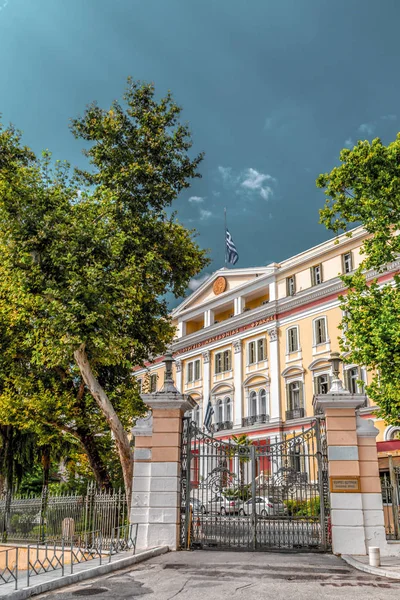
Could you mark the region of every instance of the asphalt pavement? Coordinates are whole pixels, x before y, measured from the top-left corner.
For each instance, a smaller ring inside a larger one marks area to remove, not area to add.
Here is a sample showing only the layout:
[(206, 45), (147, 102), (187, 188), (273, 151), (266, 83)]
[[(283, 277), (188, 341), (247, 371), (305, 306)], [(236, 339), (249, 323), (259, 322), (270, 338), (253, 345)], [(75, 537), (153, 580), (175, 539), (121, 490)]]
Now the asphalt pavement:
[(93, 598), (97, 600), (128, 600), (143, 596), (145, 600), (220, 600), (240, 598), (248, 600), (291, 600), (338, 599), (342, 600), (359, 599), (388, 599), (388, 592), (395, 597), (400, 597), (400, 580), (393, 580), (357, 571), (339, 558), (328, 554), (282, 553), (199, 551), (170, 553), (96, 580), (86, 581), (62, 590), (41, 595), (36, 598), (51, 600), (73, 600)]

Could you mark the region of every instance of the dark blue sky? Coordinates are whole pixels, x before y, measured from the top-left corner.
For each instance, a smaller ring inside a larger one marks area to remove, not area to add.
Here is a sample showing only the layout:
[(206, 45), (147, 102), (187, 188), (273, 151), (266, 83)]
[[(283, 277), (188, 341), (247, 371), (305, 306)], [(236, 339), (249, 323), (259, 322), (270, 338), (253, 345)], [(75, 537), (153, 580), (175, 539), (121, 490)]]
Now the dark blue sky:
[(81, 163), (80, 147), (68, 130), (69, 118), (83, 112), (85, 105), (95, 99), (104, 107), (123, 92), (127, 76), (154, 82), (159, 95), (171, 89), (177, 102), (184, 107), (183, 118), (191, 124), (195, 152), (205, 151), (206, 157), (200, 168), (203, 175), (175, 204), (180, 218), (188, 226), (198, 229), (200, 245), (210, 249), (213, 262), (208, 273), (224, 264), (223, 207), (228, 208), (228, 225), (241, 257), (237, 267), (256, 266), (283, 259), (331, 237), (318, 223), (318, 210), (325, 198), (315, 185), (317, 175), (338, 163), (339, 150), (361, 138), (381, 137), (387, 144), (399, 130), (400, 108), (399, 45), (400, 1), (391, 0), (131, 0), (0, 0), (0, 109), (5, 123), (11, 121), (25, 132), (25, 142), (37, 151), (47, 147), (58, 157)]

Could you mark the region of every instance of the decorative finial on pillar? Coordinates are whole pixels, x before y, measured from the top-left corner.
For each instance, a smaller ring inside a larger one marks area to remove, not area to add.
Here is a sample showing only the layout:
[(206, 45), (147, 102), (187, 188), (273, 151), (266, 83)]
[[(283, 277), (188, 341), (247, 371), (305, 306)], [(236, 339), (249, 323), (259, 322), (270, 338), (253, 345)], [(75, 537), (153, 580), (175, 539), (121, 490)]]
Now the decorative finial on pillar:
[(173, 392), (178, 393), (178, 391), (174, 384), (172, 372), (172, 366), (174, 359), (171, 351), (167, 351), (165, 355), (164, 362), (166, 368), (165, 370), (164, 385), (161, 391), (164, 392)]
[(350, 392), (344, 388), (343, 383), (339, 377), (340, 363), (343, 362), (339, 352), (333, 352), (330, 354), (330, 358), (328, 362), (330, 362), (332, 366), (332, 381), (329, 393), (336, 393), (345, 394)]

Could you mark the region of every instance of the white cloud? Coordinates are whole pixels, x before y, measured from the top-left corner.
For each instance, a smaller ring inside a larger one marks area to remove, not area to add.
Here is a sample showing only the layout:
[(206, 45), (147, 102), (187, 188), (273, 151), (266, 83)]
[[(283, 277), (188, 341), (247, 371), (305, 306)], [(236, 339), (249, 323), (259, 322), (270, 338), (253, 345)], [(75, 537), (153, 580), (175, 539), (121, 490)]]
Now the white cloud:
[(0, 4), (0, 11), (5, 8), (8, 4), (8, 1), (10, 0), (3, 0), (3, 2), (4, 3)]
[(212, 191), (213, 196), (215, 197), (219, 197), (221, 194), (221, 192), (217, 191)]
[(204, 197), (195, 196), (191, 196), (188, 201), (191, 203), (200, 203), (204, 202)]
[(197, 278), (192, 278), (189, 282), (188, 286), (191, 291), (194, 291), (198, 289), (210, 276), (210, 275), (206, 273)]
[(273, 191), (270, 185), (266, 185), (267, 181), (271, 182), (275, 181), (273, 177), (267, 174), (263, 174), (252, 168), (248, 168), (245, 172), (243, 181), (241, 182), (241, 186), (255, 192), (258, 192), (263, 199), (268, 200), (271, 195), (272, 197)]
[(397, 115), (393, 114), (390, 114), (382, 116), (381, 117), (382, 120), (393, 121), (397, 120)]
[(212, 216), (212, 212), (204, 209), (200, 209), (200, 218), (201, 220), (205, 220), (211, 217)]
[(236, 194), (244, 196), (251, 200), (256, 195), (258, 195), (265, 200), (267, 200), (275, 193), (270, 185), (276, 183), (276, 179), (271, 176), (272, 175), (262, 173), (253, 168), (249, 168), (245, 169), (238, 174), (233, 173), (232, 168), (219, 166), (218, 170), (221, 175), (224, 186), (235, 190)]
[(350, 138), (348, 138), (344, 143), (344, 144), (347, 148), (351, 148), (354, 147), (354, 143), (352, 139)]
[(373, 134), (375, 130), (376, 127), (374, 123), (364, 123), (359, 126), (358, 131), (363, 134), (369, 135), (369, 136)]
[(229, 167), (218, 166), (218, 170), (221, 175), (224, 182), (227, 182), (231, 180), (232, 178), (232, 169), (233, 168)]

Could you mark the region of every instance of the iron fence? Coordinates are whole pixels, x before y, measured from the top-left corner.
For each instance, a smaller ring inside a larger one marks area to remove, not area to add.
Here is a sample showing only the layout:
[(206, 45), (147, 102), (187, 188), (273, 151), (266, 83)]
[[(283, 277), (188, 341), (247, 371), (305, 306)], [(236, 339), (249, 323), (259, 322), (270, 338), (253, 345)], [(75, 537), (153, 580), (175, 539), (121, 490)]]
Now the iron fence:
[(27, 496), (13, 496), (6, 514), (7, 505), (5, 499), (0, 499), (0, 518), (1, 536), (3, 542), (42, 542), (49, 540), (60, 543), (62, 539), (67, 543), (71, 542), (76, 536), (88, 531), (100, 531), (104, 538), (110, 538), (116, 528), (126, 524), (128, 514), (125, 495), (121, 490), (100, 491), (90, 484), (85, 495), (73, 494), (49, 494), (43, 493), (41, 497)]
[(388, 456), (389, 472), (382, 472), (380, 475), (384, 518), (386, 534), (386, 538), (390, 540), (400, 540), (400, 520), (399, 509), (400, 487), (400, 471), (399, 467), (394, 467), (393, 462), (393, 456)]
[[(134, 524), (127, 524), (113, 529), (108, 537), (104, 537), (101, 530), (86, 532), (76, 535), (68, 542), (62, 538), (60, 543), (55, 541), (41, 543), (29, 544), (25, 547), (14, 547), (0, 551), (0, 585), (13, 583), (14, 589), (32, 585), (32, 577), (56, 571), (60, 577), (74, 572), (74, 566), (97, 559), (99, 565), (112, 562), (113, 556), (131, 551), (135, 554), (138, 525)], [(19, 560), (19, 551), (22, 551), (22, 560)]]

